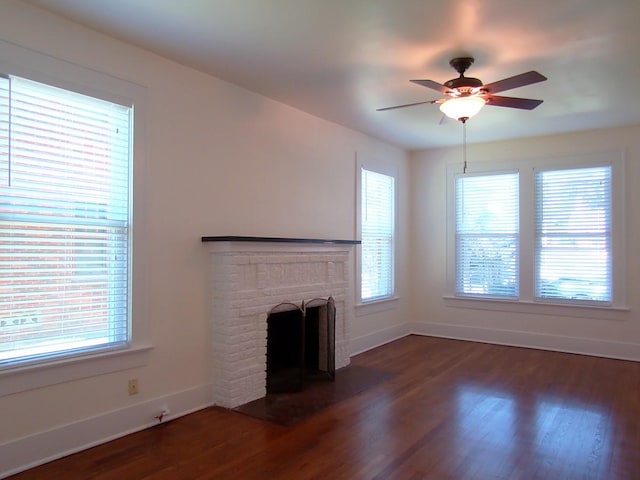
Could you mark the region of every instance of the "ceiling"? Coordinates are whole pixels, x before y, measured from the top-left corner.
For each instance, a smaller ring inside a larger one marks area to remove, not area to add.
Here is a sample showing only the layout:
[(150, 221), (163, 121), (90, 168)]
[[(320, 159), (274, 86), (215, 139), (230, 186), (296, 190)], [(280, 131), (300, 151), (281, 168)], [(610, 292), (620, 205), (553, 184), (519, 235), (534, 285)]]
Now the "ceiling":
[(424, 105), (377, 113), (376, 108), (437, 99), (440, 93), (408, 82), (412, 79), (430, 79), (442, 83), (458, 75), (448, 64), (451, 58), (462, 55), (475, 56), (475, 63), (466, 74), (488, 83), (534, 69), (547, 77), (548, 81), (500, 93), (509, 96), (544, 99), (544, 103), (532, 111), (487, 106), (467, 123), (467, 141), (480, 142), (640, 123), (640, 30), (640, 1), (632, 0), (402, 0), (24, 0), (55, 13), (309, 113), (411, 150), (459, 144), (462, 136), (460, 124), (452, 120), (439, 124), (442, 116), (437, 105)]

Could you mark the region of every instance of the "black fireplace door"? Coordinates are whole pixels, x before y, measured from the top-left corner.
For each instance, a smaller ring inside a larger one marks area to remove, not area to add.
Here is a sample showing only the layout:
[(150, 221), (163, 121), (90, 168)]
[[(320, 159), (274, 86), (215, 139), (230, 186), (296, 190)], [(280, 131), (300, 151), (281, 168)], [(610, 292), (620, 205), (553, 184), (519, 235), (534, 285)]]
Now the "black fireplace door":
[(302, 390), (307, 383), (317, 380), (333, 380), (335, 376), (335, 323), (336, 309), (333, 297), (313, 299), (299, 307), (291, 303), (284, 303), (277, 306), (270, 312), (267, 321), (267, 393), (282, 393)]

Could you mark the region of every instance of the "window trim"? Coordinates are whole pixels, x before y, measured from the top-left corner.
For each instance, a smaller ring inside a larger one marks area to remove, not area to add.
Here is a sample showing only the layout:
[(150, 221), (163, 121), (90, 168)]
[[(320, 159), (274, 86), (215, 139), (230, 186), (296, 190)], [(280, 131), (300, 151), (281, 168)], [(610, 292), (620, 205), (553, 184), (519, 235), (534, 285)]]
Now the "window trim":
[(397, 167), (379, 159), (369, 157), (362, 159), (356, 154), (355, 170), (356, 182), (356, 238), (362, 240), (362, 226), (361, 219), (362, 207), (361, 203), (362, 185), (362, 169), (389, 176), (394, 179), (394, 202), (393, 249), (392, 278), (393, 286), (391, 295), (362, 302), (361, 295), (361, 288), (362, 248), (360, 244), (356, 246), (355, 291), (355, 306), (359, 309), (361, 314), (365, 311), (369, 313), (374, 313), (392, 308), (394, 304), (399, 298), (397, 294), (398, 234), (398, 216), (399, 208), (398, 204), (399, 178)]
[[(455, 176), (463, 170), (463, 163), (447, 164), (447, 191), (446, 195), (447, 219), (446, 270), (447, 274), (445, 292), (443, 297), (448, 305), (454, 306), (525, 313), (602, 318), (617, 318), (621, 312), (627, 311), (626, 263), (625, 258), (627, 254), (625, 228), (626, 209), (625, 200), (625, 153), (622, 149), (559, 157), (525, 159), (510, 161), (493, 161), (475, 162), (469, 165), (468, 172), (491, 174), (514, 170), (519, 172), (520, 256), (519, 299), (480, 298), (455, 295), (456, 270), (455, 264)], [(535, 245), (535, 198), (534, 175), (536, 170), (566, 169), (597, 166), (611, 165), (612, 190), (611, 194), (612, 210), (612, 290), (613, 296), (611, 305), (594, 305), (573, 303), (565, 301), (535, 300), (535, 279), (534, 253)]]
[(147, 276), (146, 249), (141, 247), (147, 242), (145, 215), (146, 192), (144, 187), (145, 169), (146, 110), (147, 91), (145, 87), (114, 76), (0, 40), (0, 71), (113, 102), (133, 106), (133, 129), (136, 136), (132, 146), (134, 160), (132, 167), (130, 194), (131, 209), (130, 220), (131, 269), (129, 279), (129, 327), (131, 331), (130, 345), (110, 350), (98, 350), (79, 355), (71, 355), (55, 358), (48, 361), (21, 364), (0, 370), (0, 396), (68, 381), (141, 366), (148, 362), (148, 353), (152, 347), (149, 335), (147, 291), (145, 287)]

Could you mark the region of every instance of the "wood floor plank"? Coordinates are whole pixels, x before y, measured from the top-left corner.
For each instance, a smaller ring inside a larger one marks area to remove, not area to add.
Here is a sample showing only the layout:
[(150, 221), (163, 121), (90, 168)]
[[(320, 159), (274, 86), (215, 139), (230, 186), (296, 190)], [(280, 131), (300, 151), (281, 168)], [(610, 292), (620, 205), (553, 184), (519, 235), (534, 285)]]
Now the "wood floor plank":
[(54, 479), (135, 480), (282, 479), (457, 479), (640, 479), (640, 363), (544, 351), (418, 336), (410, 336), (352, 358), (353, 364), (394, 373), (389, 379), (324, 410), (290, 429), (224, 409), (213, 407), (18, 474), (12, 480)]

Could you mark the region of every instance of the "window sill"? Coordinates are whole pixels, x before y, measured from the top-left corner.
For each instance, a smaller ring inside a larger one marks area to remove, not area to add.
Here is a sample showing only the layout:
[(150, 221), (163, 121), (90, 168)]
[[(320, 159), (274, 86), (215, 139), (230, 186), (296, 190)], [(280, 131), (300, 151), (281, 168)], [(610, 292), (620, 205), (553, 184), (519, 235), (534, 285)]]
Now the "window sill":
[(42, 364), (27, 365), (0, 371), (0, 397), (7, 395), (42, 387), (122, 370), (138, 367), (146, 364), (148, 360), (148, 355), (153, 346), (137, 346), (126, 349), (110, 351), (98, 354), (67, 358)]
[(555, 316), (561, 316), (598, 319), (611, 320), (620, 320), (624, 319), (624, 315), (629, 312), (629, 308), (625, 307), (608, 306), (586, 305), (563, 304), (545, 303), (521, 300), (510, 300), (456, 297), (446, 294), (443, 298), (446, 306), (453, 307), (483, 310), (500, 311), (528, 314)]
[(395, 296), (387, 298), (364, 303), (355, 303), (355, 316), (357, 317), (376, 313), (390, 310), (396, 308), (400, 297)]

